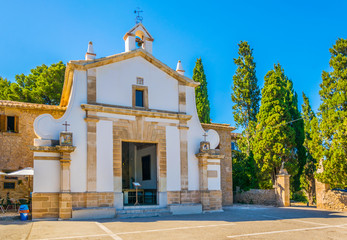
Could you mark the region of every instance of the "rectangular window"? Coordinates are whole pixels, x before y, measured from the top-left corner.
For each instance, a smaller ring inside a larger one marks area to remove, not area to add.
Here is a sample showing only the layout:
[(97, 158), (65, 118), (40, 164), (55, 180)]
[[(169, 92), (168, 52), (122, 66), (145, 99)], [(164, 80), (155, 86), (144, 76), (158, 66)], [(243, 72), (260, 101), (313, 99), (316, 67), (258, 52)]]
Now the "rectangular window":
[(12, 116), (0, 115), (0, 132), (13, 132), (18, 133), (18, 127), (19, 125), (18, 116)]
[(15, 117), (11, 116), (7, 116), (7, 131), (10, 132), (15, 132)]
[(141, 90), (136, 90), (135, 93), (135, 100), (136, 98), (135, 102), (136, 102), (135, 106), (138, 107), (144, 107), (143, 100), (143, 91)]
[(4, 182), (4, 189), (15, 189), (15, 183), (13, 182)]
[(151, 180), (151, 163), (150, 165), (151, 160), (150, 155), (149, 155), (142, 157), (142, 180)]

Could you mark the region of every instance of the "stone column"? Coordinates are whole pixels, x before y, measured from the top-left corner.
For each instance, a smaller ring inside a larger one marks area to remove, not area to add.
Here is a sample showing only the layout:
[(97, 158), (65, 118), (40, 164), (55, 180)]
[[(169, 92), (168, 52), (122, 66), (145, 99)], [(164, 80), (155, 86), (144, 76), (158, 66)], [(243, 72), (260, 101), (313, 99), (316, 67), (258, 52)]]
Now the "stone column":
[(209, 150), (196, 154), (199, 162), (199, 181), (201, 201), (203, 211), (218, 211), (222, 210), (222, 192), (220, 188), (215, 188), (209, 189), (209, 178), (219, 178), (219, 182), (221, 179), (221, 177), (216, 170), (209, 170), (209, 165), (213, 166), (214, 165), (220, 165), (220, 159), (224, 159), (224, 155), (220, 155), (218, 150), (214, 149), (213, 150)]
[(277, 175), (277, 177), (276, 194), (278, 206), (283, 207), (289, 207), (290, 205), (290, 176), (285, 169), (283, 169), (279, 172), (281, 173)]
[(59, 207), (59, 218), (62, 219), (70, 219), (72, 216), (72, 197), (71, 193), (70, 176), (70, 166), (71, 160), (70, 155), (72, 151), (74, 151), (75, 147), (69, 146), (57, 146), (57, 148), (60, 153), (60, 191), (58, 199)]
[[(330, 190), (330, 185), (325, 183), (323, 183), (315, 179), (316, 197), (316, 202), (317, 208), (325, 209), (324, 202), (324, 197), (327, 191)], [(317, 170), (317, 173), (322, 173), (324, 170), (323, 164), (323, 160), (321, 159), (319, 163), (319, 166)]]

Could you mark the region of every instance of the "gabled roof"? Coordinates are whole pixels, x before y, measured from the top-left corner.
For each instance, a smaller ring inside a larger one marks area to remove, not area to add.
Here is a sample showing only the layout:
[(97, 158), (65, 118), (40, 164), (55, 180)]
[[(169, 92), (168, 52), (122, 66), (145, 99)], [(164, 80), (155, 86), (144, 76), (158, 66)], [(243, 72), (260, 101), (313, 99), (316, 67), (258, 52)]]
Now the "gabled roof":
[(67, 65), (65, 75), (64, 85), (60, 105), (61, 107), (65, 107), (68, 105), (70, 94), (71, 93), (74, 70), (85, 70), (102, 66), (122, 61), (136, 57), (141, 57), (169, 75), (178, 81), (182, 84), (187, 86), (196, 87), (200, 85), (200, 83), (193, 81), (193, 80), (178, 73), (157, 59), (153, 55), (140, 48), (133, 51), (127, 52), (122, 53), (106, 57), (93, 60), (84, 60), (70, 61)]
[(123, 36), (124, 42), (126, 40), (128, 36), (135, 36), (137, 30), (143, 30), (143, 31), (146, 35), (147, 40), (152, 41), (154, 41), (154, 39), (148, 31), (144, 26), (142, 23), (139, 23), (137, 24), (129, 31), (124, 35), (124, 38)]

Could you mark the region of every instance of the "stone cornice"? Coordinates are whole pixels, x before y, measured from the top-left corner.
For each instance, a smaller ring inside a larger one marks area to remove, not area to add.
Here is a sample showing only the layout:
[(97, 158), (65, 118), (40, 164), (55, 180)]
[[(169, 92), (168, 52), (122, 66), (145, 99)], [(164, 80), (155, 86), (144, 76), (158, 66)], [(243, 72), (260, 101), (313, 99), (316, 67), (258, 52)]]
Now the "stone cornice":
[(0, 107), (12, 108), (30, 110), (40, 110), (44, 111), (45, 110), (60, 111), (64, 111), (67, 109), (64, 107), (62, 107), (54, 105), (49, 105), (32, 103), (22, 102), (13, 101), (5, 100), (0, 100)]
[(62, 146), (58, 145), (56, 146), (30, 146), (30, 150), (32, 151), (39, 152), (66, 152), (70, 153), (74, 151), (77, 148), (74, 146)]
[(117, 114), (124, 115), (139, 116), (155, 118), (173, 119), (189, 121), (191, 117), (193, 116), (180, 113), (161, 111), (148, 109), (150, 110), (141, 110), (129, 108), (123, 108), (119, 106), (114, 106), (98, 104), (98, 105), (87, 104), (83, 104), (82, 103), (81, 108), (86, 111), (101, 112)]
[(225, 155), (217, 154), (211, 154), (207, 152), (201, 152), (197, 154), (196, 153), (196, 157), (200, 158), (211, 159), (222, 159), (226, 156)]
[(205, 129), (212, 129), (225, 130), (232, 131), (236, 129), (236, 127), (229, 126), (231, 125), (229, 124), (225, 124), (213, 123), (207, 124), (209, 123), (201, 123), (202, 127)]

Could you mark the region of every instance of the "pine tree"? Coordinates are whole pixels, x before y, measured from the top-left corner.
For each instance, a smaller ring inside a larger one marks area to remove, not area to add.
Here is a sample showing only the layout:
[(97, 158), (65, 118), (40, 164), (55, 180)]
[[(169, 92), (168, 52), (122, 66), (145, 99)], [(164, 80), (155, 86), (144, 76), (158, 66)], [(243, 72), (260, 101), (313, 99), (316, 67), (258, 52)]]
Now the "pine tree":
[(335, 44), (330, 50), (331, 58), (329, 63), (332, 70), (331, 72), (323, 71), (321, 89), (319, 93), (322, 101), (319, 110), (319, 118), (320, 116), (319, 128), (321, 132), (322, 141), (324, 149), (324, 160), (323, 162), (324, 172), (316, 175), (319, 180), (329, 184), (333, 187), (338, 187), (343, 188), (347, 187), (347, 104), (347, 39), (338, 39)]
[(291, 185), (293, 192), (300, 190), (300, 177), (303, 171), (304, 166), (306, 163), (306, 151), (304, 145), (305, 136), (304, 131), (304, 123), (301, 118), (301, 114), (298, 107), (298, 99), (297, 94), (293, 88), (293, 84), (291, 80), (287, 79), (287, 83), (286, 87), (287, 93), (286, 100), (288, 104), (292, 122), (290, 124), (295, 132), (295, 145), (294, 149), (295, 155), (298, 161), (298, 165), (292, 165), (293, 169), (288, 169), (292, 175), (291, 181)]
[(20, 74), (15, 76), (16, 82), (9, 83), (9, 81), (0, 78), (0, 85), (2, 93), (0, 95), (0, 99), (7, 100), (26, 102), (38, 103), (54, 105), (58, 105), (59, 104), (63, 86), (64, 82), (65, 66), (61, 61), (48, 67), (44, 64), (33, 69), (29, 75)]
[(263, 187), (270, 187), (274, 184), (282, 162), (286, 162), (285, 167), (292, 170), (296, 164), (296, 160), (294, 157), (295, 135), (295, 131), (289, 123), (292, 119), (290, 112), (290, 108), (286, 98), (287, 91), (286, 86), (288, 78), (286, 77), (282, 68), (279, 64), (274, 66), (274, 70), (269, 71), (264, 78), (265, 82), (264, 88), (262, 90), (262, 96), (260, 109), (256, 119), (258, 119), (254, 144), (254, 158), (266, 182), (261, 183)]
[(200, 83), (200, 86), (196, 87), (195, 92), (196, 102), (197, 112), (201, 123), (210, 123), (210, 104), (208, 99), (207, 84), (206, 75), (205, 75), (203, 66), (201, 58), (197, 59), (196, 64), (193, 71), (193, 80)]
[(315, 183), (314, 174), (316, 171), (316, 165), (317, 161), (311, 154), (318, 149), (314, 148), (310, 148), (310, 142), (312, 142), (314, 136), (316, 131), (312, 125), (313, 121), (316, 117), (310, 105), (309, 100), (303, 92), (303, 99), (304, 101), (302, 105), (302, 116), (304, 124), (304, 128), (305, 138), (304, 145), (306, 149), (306, 162), (304, 166), (303, 171), (300, 177), (301, 188), (303, 188), (308, 198), (310, 204), (313, 204), (314, 200), (315, 192)]

